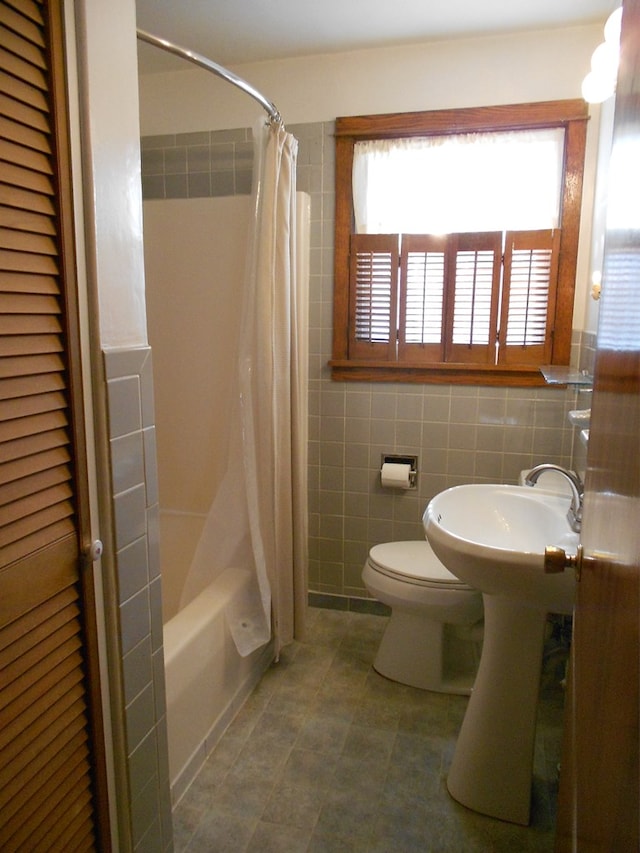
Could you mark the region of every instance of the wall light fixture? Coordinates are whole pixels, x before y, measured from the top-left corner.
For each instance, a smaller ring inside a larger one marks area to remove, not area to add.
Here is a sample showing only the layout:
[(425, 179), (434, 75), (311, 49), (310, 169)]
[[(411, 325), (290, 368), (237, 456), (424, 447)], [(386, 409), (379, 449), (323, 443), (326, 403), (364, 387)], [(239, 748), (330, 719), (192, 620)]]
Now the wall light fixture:
[(605, 40), (594, 50), (591, 60), (591, 71), (587, 74), (582, 83), (582, 97), (589, 103), (601, 103), (615, 93), (619, 58), (622, 7), (618, 7), (611, 14), (604, 25), (604, 34)]

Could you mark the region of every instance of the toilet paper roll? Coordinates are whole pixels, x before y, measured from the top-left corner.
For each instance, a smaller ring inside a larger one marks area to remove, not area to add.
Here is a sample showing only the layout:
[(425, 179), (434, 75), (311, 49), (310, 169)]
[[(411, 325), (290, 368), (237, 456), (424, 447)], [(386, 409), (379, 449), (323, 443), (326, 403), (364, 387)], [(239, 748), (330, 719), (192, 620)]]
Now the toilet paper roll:
[(402, 489), (410, 489), (410, 481), (411, 465), (404, 463), (385, 463), (381, 467), (381, 486)]

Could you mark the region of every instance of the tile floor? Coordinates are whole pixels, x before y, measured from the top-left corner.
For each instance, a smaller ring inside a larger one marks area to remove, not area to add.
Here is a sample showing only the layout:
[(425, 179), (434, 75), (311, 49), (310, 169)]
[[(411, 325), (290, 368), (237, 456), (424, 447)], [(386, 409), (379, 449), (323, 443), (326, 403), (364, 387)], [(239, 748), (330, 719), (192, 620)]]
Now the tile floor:
[(445, 779), (467, 698), (432, 693), (399, 685), (376, 674), (371, 665), (387, 620), (382, 616), (310, 608), (307, 641), (286, 647), (279, 663), (272, 666), (222, 738), (174, 813), (175, 853), (347, 853), (422, 853), (444, 851), (450, 853), (552, 851), (553, 843), (563, 696), (556, 678), (557, 665), (545, 668), (539, 715), (531, 827), (524, 828), (478, 815), (460, 806), (447, 794)]

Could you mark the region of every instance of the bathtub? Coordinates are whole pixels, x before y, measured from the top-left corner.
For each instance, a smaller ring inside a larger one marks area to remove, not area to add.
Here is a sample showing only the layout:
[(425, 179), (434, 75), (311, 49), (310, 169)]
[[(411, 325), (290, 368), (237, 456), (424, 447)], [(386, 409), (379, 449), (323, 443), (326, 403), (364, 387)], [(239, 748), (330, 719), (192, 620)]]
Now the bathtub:
[[(221, 571), (204, 591), (164, 623), (164, 646), (169, 763), (172, 803), (177, 804), (224, 731), (273, 660), (273, 648), (271, 642), (246, 657), (239, 656), (226, 622), (225, 606), (244, 591), (251, 577), (249, 569), (228, 568)], [(198, 529), (194, 519), (174, 519), (169, 527), (185, 531)], [(176, 588), (175, 573), (167, 568), (166, 573)], [(161, 536), (167, 533), (167, 524), (161, 524)], [(165, 549), (161, 538), (165, 558), (172, 548)]]

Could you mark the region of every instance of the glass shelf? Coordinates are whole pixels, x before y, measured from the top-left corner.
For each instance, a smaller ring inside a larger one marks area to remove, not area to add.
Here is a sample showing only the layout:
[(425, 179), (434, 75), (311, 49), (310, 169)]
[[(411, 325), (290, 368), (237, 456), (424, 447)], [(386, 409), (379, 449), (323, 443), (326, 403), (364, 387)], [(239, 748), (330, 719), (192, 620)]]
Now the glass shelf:
[(587, 387), (591, 387), (593, 383), (593, 376), (583, 371), (579, 371), (566, 366), (547, 365), (539, 367), (547, 383), (551, 385), (567, 385)]

